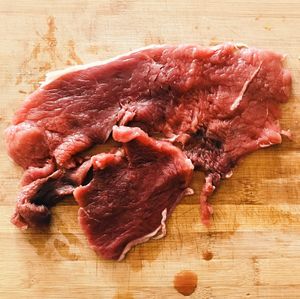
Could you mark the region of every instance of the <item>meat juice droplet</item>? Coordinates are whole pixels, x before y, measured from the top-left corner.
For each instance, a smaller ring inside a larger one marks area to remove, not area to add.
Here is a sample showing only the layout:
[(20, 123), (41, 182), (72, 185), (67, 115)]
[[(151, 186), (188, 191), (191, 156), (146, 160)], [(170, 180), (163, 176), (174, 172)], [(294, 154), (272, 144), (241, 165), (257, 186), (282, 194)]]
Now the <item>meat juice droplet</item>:
[(204, 260), (208, 261), (212, 259), (213, 257), (213, 253), (212, 252), (207, 250), (207, 251), (202, 252), (202, 256)]
[(198, 279), (197, 274), (193, 272), (188, 270), (183, 270), (175, 275), (173, 283), (174, 283), (174, 288), (181, 294), (185, 296), (189, 296), (190, 295), (194, 292), (197, 287)]

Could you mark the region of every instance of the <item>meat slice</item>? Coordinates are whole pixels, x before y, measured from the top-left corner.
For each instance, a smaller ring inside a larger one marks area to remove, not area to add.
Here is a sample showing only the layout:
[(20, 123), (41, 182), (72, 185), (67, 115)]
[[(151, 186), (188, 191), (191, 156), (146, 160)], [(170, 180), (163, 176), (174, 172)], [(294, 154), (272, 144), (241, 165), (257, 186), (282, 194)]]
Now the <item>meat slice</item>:
[(79, 212), (79, 223), (86, 234), (90, 244), (97, 254), (109, 259), (123, 259), (128, 251), (137, 244), (145, 242), (151, 238), (160, 238), (166, 234), (165, 222), (177, 204), (186, 192), (192, 176), (193, 165), (181, 150), (167, 142), (154, 140), (139, 128), (122, 127), (114, 127), (113, 138), (117, 141), (124, 143), (122, 149), (113, 154), (100, 154), (92, 157), (93, 177), (89, 184), (76, 188), (74, 195), (80, 207)]
[(202, 218), (205, 223), (212, 211), (206, 200), (222, 179), (230, 176), (233, 167), (244, 156), (260, 148), (281, 142), (280, 115), (280, 103), (286, 102), (290, 94), (291, 84), (291, 74), (282, 66), (283, 56), (272, 52), (233, 44), (223, 44), (215, 47), (202, 47), (195, 45), (171, 46), (167, 45), (153, 46), (132, 52), (104, 62), (98, 62), (51, 73), (44, 84), (29, 97), (15, 116), (13, 124), (6, 132), (6, 139), (9, 155), (26, 170), (24, 183), (50, 175), (48, 160), (54, 160), (55, 169), (63, 170), (77, 168), (76, 155), (95, 144), (105, 143), (114, 125), (138, 126), (150, 134), (160, 133), (170, 141), (178, 143), (197, 169), (203, 170), (206, 174), (205, 184), (201, 194)]

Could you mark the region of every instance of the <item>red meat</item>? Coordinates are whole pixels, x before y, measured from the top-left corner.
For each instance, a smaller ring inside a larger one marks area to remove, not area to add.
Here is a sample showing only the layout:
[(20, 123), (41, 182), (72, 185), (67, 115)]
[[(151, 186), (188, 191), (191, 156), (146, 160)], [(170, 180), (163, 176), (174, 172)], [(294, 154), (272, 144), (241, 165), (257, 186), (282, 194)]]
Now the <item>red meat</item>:
[[(28, 98), (22, 107), (16, 114), (13, 124), (7, 131), (6, 136), (9, 154), (17, 163), (27, 170), (24, 182), (45, 178), (51, 176), (48, 163), (54, 160), (52, 172), (58, 170), (67, 173), (66, 169), (78, 168), (77, 154), (96, 144), (105, 142), (116, 124), (141, 127), (151, 135), (159, 133), (172, 142), (177, 142), (196, 167), (206, 172), (206, 183), (201, 194), (202, 218), (206, 222), (212, 210), (206, 203), (207, 198), (219, 183), (220, 179), (230, 176), (232, 169), (241, 157), (260, 148), (281, 142), (281, 132), (278, 120), (280, 116), (279, 104), (287, 101), (290, 93), (291, 83), (290, 73), (282, 67), (282, 56), (273, 52), (231, 44), (225, 44), (214, 47), (206, 48), (193, 45), (171, 46), (153, 46), (124, 55), (111, 60), (73, 68), (51, 74), (43, 85)], [(43, 204), (42, 198), (38, 203)], [(34, 204), (35, 200), (28, 200)]]
[(79, 221), (83, 230), (86, 234), (92, 248), (100, 255), (106, 258), (121, 260), (130, 249), (137, 244), (145, 242), (151, 238), (159, 238), (165, 236), (165, 222), (178, 202), (186, 192), (192, 176), (193, 165), (181, 150), (167, 142), (155, 140), (151, 138), (139, 128), (115, 127), (113, 131), (113, 138), (117, 141), (124, 143), (122, 149), (113, 154), (101, 154), (92, 157), (93, 177), (89, 184), (79, 187), (74, 191), (74, 195), (80, 207), (79, 212)]

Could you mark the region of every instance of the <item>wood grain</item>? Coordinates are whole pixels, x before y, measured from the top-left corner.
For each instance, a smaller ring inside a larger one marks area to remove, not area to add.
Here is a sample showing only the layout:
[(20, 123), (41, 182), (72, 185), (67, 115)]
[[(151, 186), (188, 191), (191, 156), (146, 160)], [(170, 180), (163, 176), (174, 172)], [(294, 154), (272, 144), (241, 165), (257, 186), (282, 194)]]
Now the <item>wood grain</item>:
[[(204, 1), (141, 1), (133, 0), (73, 1), (1, 0), (0, 5), (0, 34), (2, 38), (0, 50), (0, 161), (1, 165), (0, 196), (0, 298), (182, 298), (173, 287), (174, 274), (186, 269), (193, 271), (198, 275), (198, 287), (191, 298), (299, 298), (300, 288), (300, 133), (299, 125), (300, 113), (300, 85), (298, 80), (300, 73), (300, 2), (296, 0)], [(211, 228), (205, 228), (199, 221), (198, 197), (203, 178), (202, 173), (195, 173), (193, 183), (196, 194), (185, 199), (176, 209), (168, 223), (168, 233), (166, 238), (136, 247), (121, 263), (100, 260), (88, 247), (84, 236), (77, 223), (77, 206), (71, 198), (53, 209), (53, 223), (47, 232), (19, 231), (9, 223), (19, 186), (19, 181), (22, 171), (8, 159), (5, 150), (3, 131), (8, 126), (15, 111), (22, 103), (27, 94), (36, 88), (46, 72), (82, 62), (86, 63), (111, 57), (133, 49), (154, 43), (194, 43), (209, 45), (224, 41), (241, 42), (287, 54), (286, 64), (293, 74), (293, 95), (289, 103), (283, 106), (282, 127), (293, 131), (295, 141), (284, 140), (283, 144), (254, 153), (241, 162), (230, 179), (225, 181), (212, 199), (215, 212)], [(206, 251), (212, 253), (212, 259), (205, 260)]]

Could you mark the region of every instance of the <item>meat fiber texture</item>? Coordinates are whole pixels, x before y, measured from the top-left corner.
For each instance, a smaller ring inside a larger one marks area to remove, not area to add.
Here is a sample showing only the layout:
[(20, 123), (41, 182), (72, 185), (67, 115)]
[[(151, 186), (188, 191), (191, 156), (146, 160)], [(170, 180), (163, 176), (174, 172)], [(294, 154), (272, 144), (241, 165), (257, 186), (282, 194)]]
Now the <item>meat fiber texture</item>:
[(167, 142), (154, 140), (139, 128), (119, 127), (113, 127), (113, 138), (117, 141), (124, 143), (122, 149), (112, 153), (103, 153), (92, 157), (93, 178), (87, 185), (76, 188), (74, 192), (74, 196), (80, 207), (79, 212), (79, 221), (83, 230), (86, 234), (92, 248), (102, 257), (110, 259), (123, 259), (125, 255), (134, 245), (145, 242), (151, 238), (159, 239), (166, 234), (165, 222), (176, 205), (182, 197), (190, 189), (187, 189), (192, 177), (193, 167), (191, 162), (180, 149)]
[[(202, 47), (195, 45), (170, 46), (166, 45), (152, 46), (123, 55), (107, 61), (78, 66), (61, 71), (50, 73), (40, 88), (30, 95), (15, 116), (12, 125), (6, 132), (6, 139), (8, 152), (15, 162), (24, 168), (23, 188), (20, 195), (13, 221), (19, 227), (38, 226), (49, 217), (49, 207), (62, 199), (65, 194), (70, 193), (85, 180), (89, 167), (96, 158), (83, 163), (78, 154), (95, 145), (106, 142), (112, 131), (114, 125), (139, 127), (152, 136), (159, 136), (178, 146), (192, 162), (195, 168), (205, 172), (206, 177), (200, 198), (203, 222), (207, 223), (212, 210), (206, 201), (222, 178), (229, 177), (238, 160), (257, 149), (281, 142), (280, 115), (280, 104), (288, 100), (291, 87), (291, 75), (283, 66), (283, 56), (270, 51), (256, 49), (234, 44), (224, 44), (214, 47)], [(50, 185), (54, 188), (46, 197), (40, 196)], [(43, 205), (47, 210), (40, 211)]]

